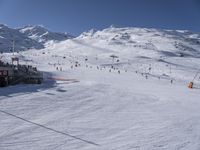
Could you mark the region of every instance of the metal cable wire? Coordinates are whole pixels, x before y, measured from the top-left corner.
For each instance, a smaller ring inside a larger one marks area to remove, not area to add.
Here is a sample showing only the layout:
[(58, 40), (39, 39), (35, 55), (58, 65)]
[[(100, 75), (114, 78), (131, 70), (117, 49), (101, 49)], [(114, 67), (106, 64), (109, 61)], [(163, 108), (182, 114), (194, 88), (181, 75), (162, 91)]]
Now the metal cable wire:
[(86, 143), (92, 145), (96, 146), (100, 146), (100, 145), (94, 142), (86, 140), (70, 134), (60, 131), (57, 130), (46, 126), (44, 125), (39, 124), (28, 120), (23, 118), (7, 112), (2, 110), (0, 110), (0, 112), (13, 117), (19, 119), (23, 121), (37, 126), (53, 132), (63, 135), (67, 136), (72, 138)]

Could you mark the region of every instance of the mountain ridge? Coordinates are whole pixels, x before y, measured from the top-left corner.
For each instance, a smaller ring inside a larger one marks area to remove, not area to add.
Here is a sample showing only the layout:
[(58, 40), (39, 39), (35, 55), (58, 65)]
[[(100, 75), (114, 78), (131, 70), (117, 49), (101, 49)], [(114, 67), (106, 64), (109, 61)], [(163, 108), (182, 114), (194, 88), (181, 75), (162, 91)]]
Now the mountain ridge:
[[(11, 52), (13, 40), (15, 40), (16, 47), (16, 51), (26, 50), (31, 49), (42, 49), (47, 46), (51, 46), (51, 44), (45, 44), (48, 43), (57, 43), (64, 42), (69, 39), (73, 39), (83, 41), (92, 45), (100, 42), (104, 45), (113, 46), (118, 46), (123, 45), (132, 48), (140, 48), (160, 51), (167, 51), (167, 53), (171, 53), (171, 49), (183, 50), (183, 51), (172, 55), (176, 56), (177, 55), (182, 55), (183, 52), (187, 56), (191, 52), (193, 53), (199, 49), (200, 41), (200, 34), (187, 30), (169, 30), (150, 28), (127, 27), (123, 28), (117, 28), (112, 26), (108, 28), (101, 30), (92, 29), (88, 31), (84, 32), (77, 37), (71, 35), (66, 33), (53, 32), (40, 25), (29, 25), (22, 27), (14, 29), (10, 28), (6, 25), (0, 23), (0, 51), (5, 52)], [(168, 45), (167, 49), (163, 49), (159, 43), (160, 39), (162, 39), (164, 45)], [(188, 48), (189, 52), (185, 52)], [(198, 58), (200, 55), (198, 52)]]

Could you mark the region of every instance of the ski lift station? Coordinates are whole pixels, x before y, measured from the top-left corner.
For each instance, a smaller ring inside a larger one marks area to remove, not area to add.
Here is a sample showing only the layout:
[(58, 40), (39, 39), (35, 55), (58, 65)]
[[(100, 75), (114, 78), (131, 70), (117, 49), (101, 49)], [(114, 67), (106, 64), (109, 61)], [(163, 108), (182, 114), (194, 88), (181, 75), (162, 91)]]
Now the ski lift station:
[[(12, 59), (12, 64), (6, 63), (5, 63), (0, 60), (0, 87), (4, 87), (6, 86), (18, 84), (22, 83), (29, 84), (41, 84), (43, 80), (43, 73), (37, 70), (37, 68), (35, 67), (30, 66), (26, 65), (20, 65), (17, 57), (13, 58)], [(14, 61), (18, 62), (17, 63), (17, 65), (14, 65)]]

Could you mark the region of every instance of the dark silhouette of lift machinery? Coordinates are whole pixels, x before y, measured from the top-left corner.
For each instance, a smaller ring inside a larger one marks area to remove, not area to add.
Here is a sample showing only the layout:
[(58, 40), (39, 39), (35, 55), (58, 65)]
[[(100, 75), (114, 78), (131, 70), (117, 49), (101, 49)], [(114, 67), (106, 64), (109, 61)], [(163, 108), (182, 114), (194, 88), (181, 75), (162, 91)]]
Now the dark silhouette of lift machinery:
[(15, 61), (18, 67), (19, 64), (19, 58), (17, 57), (12, 57), (12, 65), (16, 64), (15, 63)]

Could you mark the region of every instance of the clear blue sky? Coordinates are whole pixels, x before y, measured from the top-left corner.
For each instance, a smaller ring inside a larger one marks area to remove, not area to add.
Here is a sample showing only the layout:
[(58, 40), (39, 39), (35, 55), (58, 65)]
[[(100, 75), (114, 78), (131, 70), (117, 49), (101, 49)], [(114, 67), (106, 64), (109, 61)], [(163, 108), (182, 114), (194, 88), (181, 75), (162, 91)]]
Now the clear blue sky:
[(129, 26), (138, 27), (149, 27), (171, 29), (186, 29), (194, 31), (200, 32), (200, 0), (0, 0), (0, 23), (4, 23), (11, 27), (17, 27), (26, 25), (31, 24), (35, 25), (38, 24), (43, 25), (48, 28), (54, 31), (67, 32), (77, 35), (84, 31), (88, 30), (92, 28), (101, 29), (105, 28), (113, 24), (118, 27), (125, 27)]

